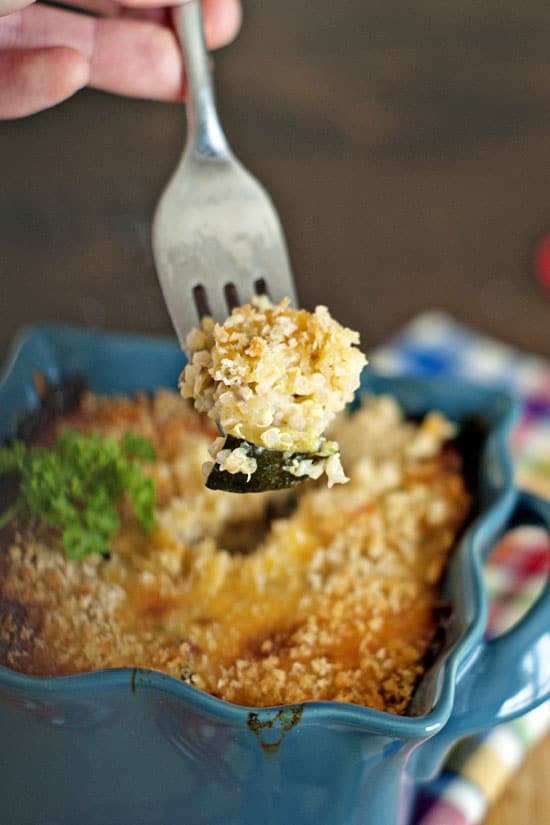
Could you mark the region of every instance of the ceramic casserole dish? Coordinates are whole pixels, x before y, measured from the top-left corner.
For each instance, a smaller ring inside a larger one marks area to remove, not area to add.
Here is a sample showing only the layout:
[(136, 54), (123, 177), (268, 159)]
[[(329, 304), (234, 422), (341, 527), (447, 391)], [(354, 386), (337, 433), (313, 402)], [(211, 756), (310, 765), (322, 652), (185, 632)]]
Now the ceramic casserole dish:
[[(412, 417), (436, 409), (460, 424), (475, 421), (480, 438), (465, 447), (473, 478), (475, 514), (448, 563), (443, 589), (453, 609), (446, 645), (418, 688), (408, 715), (396, 716), (350, 704), (319, 702), (257, 710), (231, 705), (161, 673), (126, 668), (53, 678), (31, 677), (0, 667), (0, 729), (3, 733), (0, 778), (0, 822), (12, 825), (247, 825), (406, 825), (417, 788), (437, 770), (449, 746), (462, 736), (526, 712), (550, 696), (550, 586), (518, 624), (500, 638), (486, 642), (487, 600), (482, 577), (482, 563), (506, 528), (524, 523), (550, 524), (550, 504), (516, 490), (506, 441), (517, 412), (513, 401), (501, 392), (456, 382), (385, 377), (366, 370), (363, 390), (393, 395)], [(17, 342), (0, 387), (0, 441), (14, 436), (20, 419), (38, 406), (32, 371), (38, 371), (52, 384), (80, 374), (95, 393), (122, 393), (176, 386), (184, 359), (176, 344), (167, 340), (92, 332), (47, 325), (27, 330)]]

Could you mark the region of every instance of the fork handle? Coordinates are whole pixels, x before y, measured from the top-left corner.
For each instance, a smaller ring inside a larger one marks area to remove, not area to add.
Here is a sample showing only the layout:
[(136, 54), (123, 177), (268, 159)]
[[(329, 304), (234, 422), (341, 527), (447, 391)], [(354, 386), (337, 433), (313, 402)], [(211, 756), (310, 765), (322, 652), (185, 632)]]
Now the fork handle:
[(187, 121), (188, 127), (186, 151), (190, 151), (204, 159), (227, 158), (231, 153), (218, 117), (209, 62), (209, 57), (205, 42), (202, 9), (200, 0), (190, 0), (174, 8), (174, 21), (182, 50), (187, 82)]

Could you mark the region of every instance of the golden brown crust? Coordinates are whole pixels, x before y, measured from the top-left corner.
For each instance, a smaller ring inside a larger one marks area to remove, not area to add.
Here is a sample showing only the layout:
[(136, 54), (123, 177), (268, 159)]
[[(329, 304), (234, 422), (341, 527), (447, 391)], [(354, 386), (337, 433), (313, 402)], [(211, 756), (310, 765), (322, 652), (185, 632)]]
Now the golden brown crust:
[[(319, 305), (313, 313), (291, 307), (287, 297), (274, 306), (266, 295), (255, 297), (250, 304), (235, 308), (223, 324), (215, 324), (212, 318), (203, 318), (200, 330), (194, 329), (188, 337), (187, 344), (191, 357), (180, 378), (180, 389), (184, 398), (192, 398), (196, 409), (217, 422), (224, 433), (271, 450), (293, 453), (327, 453), (324, 458), (317, 455), (315, 461), (305, 458), (293, 462), (290, 472), (297, 476), (317, 479), (325, 471), (330, 486), (347, 481), (339, 459), (337, 443), (327, 444), (323, 435), (336, 414), (352, 401), (366, 358), (358, 349), (359, 335), (336, 322), (325, 307)], [(214, 460), (207, 467), (207, 474), (216, 464), (223, 471), (251, 476), (258, 470), (257, 460), (242, 447), (224, 449), (223, 442), (214, 444), (210, 454)]]
[[(450, 432), (448, 424), (435, 416), (416, 426), (404, 421), (392, 400), (373, 400), (353, 425), (344, 420), (337, 437), (352, 457), (349, 486), (331, 489), (306, 484), (290, 517), (275, 520), (265, 534), (266, 516), (287, 500), (279, 495), (236, 496), (205, 489), (200, 467), (213, 434), (211, 424), (195, 415), (175, 394), (163, 392), (151, 399), (102, 399), (86, 395), (78, 411), (57, 424), (122, 437), (129, 428), (152, 439), (159, 456), (151, 470), (160, 492), (158, 525), (148, 538), (141, 533), (130, 512), (122, 511), (124, 530), (114, 541), (110, 561), (90, 557), (83, 564), (67, 560), (53, 532), (21, 523), (1, 551), (0, 657), (2, 662), (25, 673), (57, 675), (120, 666), (139, 666), (162, 670), (234, 703), (257, 706), (322, 699), (348, 701), (396, 713), (406, 711), (437, 629), (438, 581), (469, 509), (458, 455), (443, 443)], [(259, 543), (252, 554), (232, 553), (228, 550), (253, 536)]]

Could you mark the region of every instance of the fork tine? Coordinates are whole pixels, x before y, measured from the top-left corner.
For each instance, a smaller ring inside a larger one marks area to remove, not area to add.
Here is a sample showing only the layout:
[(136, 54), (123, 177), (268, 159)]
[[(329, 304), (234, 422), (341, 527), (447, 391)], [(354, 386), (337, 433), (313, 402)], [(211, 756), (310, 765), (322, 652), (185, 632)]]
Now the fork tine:
[(223, 285), (221, 284), (210, 284), (206, 294), (207, 294), (207, 298), (210, 314), (217, 323), (223, 323), (227, 318), (230, 312), (224, 291)]
[(297, 307), (298, 305), (295, 288), (286, 251), (283, 247), (272, 263), (272, 270), (268, 275), (261, 279), (265, 284), (267, 293), (273, 303), (279, 303), (283, 298), (288, 297), (292, 305)]
[(199, 315), (192, 293), (182, 294), (182, 300), (176, 304), (172, 298), (170, 303), (167, 303), (175, 330), (178, 336), (179, 342), (183, 350), (186, 351), (186, 338), (188, 333), (199, 325)]
[(286, 297), (290, 298), (292, 304), (296, 305), (291, 291), (284, 287), (284, 283), (277, 279), (267, 282), (267, 295), (271, 298), (272, 303), (276, 304)]

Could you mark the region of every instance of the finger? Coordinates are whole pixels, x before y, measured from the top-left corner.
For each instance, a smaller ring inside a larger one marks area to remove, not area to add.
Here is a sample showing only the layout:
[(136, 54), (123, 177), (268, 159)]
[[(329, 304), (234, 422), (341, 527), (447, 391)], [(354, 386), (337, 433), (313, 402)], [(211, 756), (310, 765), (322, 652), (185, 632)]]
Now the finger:
[(114, 0), (71, 0), (60, 4), (64, 8), (69, 10), (71, 9), (80, 10), (104, 17), (122, 17), (134, 19), (141, 19), (165, 24), (169, 26), (170, 15), (165, 3), (163, 1), (162, 6), (151, 6), (135, 8), (124, 6)]
[(0, 17), (5, 16), (17, 11), (31, 4), (35, 0), (0, 0)]
[(120, 4), (115, 1), (117, 0), (67, 0), (67, 2), (63, 2), (59, 0), (59, 4), (68, 7), (74, 7), (74, 8), (104, 16), (114, 17), (120, 15), (121, 9)]
[(0, 49), (32, 49), (62, 46), (75, 50), (85, 57), (90, 67), (90, 85), (100, 89), (126, 95), (162, 99), (181, 99), (183, 91), (183, 75), (181, 53), (173, 32), (165, 27), (153, 23), (126, 19), (93, 17), (37, 4), (0, 20)]
[(23, 51), (13, 51), (0, 53), (0, 76), (2, 80), (0, 87), (0, 119), (8, 119), (22, 117), (52, 106), (69, 97), (87, 83), (89, 75), (88, 63), (82, 55), (71, 49), (63, 47), (54, 47)]
[(144, 21), (126, 19), (98, 20), (91, 59), (90, 86), (123, 95), (163, 100), (181, 100), (184, 95), (184, 73), (180, 46), (173, 31), (164, 26)]
[[(205, 36), (208, 48), (215, 49), (225, 45), (235, 38), (240, 28), (242, 15), (240, 0), (202, 0), (205, 32)], [(179, 5), (180, 0), (121, 0), (121, 5), (137, 10), (162, 6)]]
[(205, 37), (208, 47), (212, 49), (218, 48), (231, 42), (236, 36), (240, 28), (242, 16), (240, 0), (203, 0)]
[[(240, 0), (202, 0), (203, 6), (206, 43), (211, 50), (227, 44), (234, 39), (240, 28), (242, 14)], [(70, 0), (64, 4), (105, 16), (121, 16), (152, 20), (156, 22), (166, 22), (167, 18), (165, 11), (166, 6), (178, 5), (181, 0), (120, 0), (120, 4), (114, 0)], [(4, 2), (28, 2), (28, 0), (0, 0), (0, 4)]]

